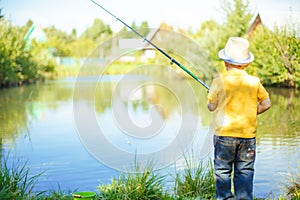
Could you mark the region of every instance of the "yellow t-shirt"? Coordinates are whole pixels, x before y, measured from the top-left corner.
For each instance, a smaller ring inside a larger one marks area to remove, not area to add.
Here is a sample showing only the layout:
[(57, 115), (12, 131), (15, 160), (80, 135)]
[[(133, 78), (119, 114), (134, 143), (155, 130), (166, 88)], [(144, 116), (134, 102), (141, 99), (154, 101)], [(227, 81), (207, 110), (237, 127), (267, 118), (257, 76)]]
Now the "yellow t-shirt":
[(262, 85), (257, 77), (249, 75), (243, 70), (233, 68), (213, 80), (208, 96), (208, 102), (210, 103), (217, 104), (215, 124), (215, 134), (219, 136), (225, 136), (243, 138), (252, 138), (256, 136), (257, 118), (257, 104), (270, 97), (268, 93)]

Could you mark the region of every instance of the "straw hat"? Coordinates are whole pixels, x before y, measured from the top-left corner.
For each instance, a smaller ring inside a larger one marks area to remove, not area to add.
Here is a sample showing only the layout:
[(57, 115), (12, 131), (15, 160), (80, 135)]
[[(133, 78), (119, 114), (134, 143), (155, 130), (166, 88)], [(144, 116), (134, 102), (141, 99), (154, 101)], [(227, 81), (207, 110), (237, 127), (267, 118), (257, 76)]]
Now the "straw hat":
[(240, 37), (230, 37), (227, 42), (224, 49), (223, 49), (218, 52), (218, 56), (220, 59), (232, 64), (239, 65), (247, 64), (252, 62), (254, 60), (254, 56), (253, 55), (249, 50), (249, 44), (248, 40), (245, 39)]

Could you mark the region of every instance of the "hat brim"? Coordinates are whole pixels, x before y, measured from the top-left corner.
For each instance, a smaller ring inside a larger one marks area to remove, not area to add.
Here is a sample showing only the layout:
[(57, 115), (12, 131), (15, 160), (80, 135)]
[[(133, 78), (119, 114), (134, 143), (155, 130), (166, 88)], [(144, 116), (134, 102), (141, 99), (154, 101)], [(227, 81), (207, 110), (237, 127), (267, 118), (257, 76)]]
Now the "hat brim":
[(254, 61), (254, 56), (250, 51), (249, 53), (249, 57), (246, 59), (239, 59), (239, 60), (231, 58), (227, 56), (226, 57), (225, 50), (226, 49), (223, 49), (218, 52), (218, 57), (222, 60), (229, 63), (233, 64), (238, 65), (248, 64)]

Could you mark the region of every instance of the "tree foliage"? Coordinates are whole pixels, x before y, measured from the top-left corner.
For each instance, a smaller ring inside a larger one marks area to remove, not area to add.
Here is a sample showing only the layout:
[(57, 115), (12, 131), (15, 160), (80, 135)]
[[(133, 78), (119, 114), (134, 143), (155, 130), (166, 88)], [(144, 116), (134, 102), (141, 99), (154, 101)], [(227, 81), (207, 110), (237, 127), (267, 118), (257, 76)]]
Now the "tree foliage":
[(207, 52), (210, 56), (212, 60), (212, 65), (216, 67), (216, 69), (221, 70), (223, 69), (223, 65), (217, 56), (218, 51), (224, 47), (229, 37), (236, 36), (241, 36), (245, 35), (247, 29), (248, 29), (252, 15), (249, 8), (249, 4), (248, 0), (234, 0), (232, 1), (228, 0), (224, 0), (222, 5), (222, 9), (224, 13), (225, 23), (220, 24), (213, 20), (209, 20), (202, 23), (200, 28), (196, 34), (196, 39)]
[(54, 27), (56, 26), (50, 26), (52, 27), (47, 27), (43, 29), (47, 36), (49, 45), (50, 47), (55, 49), (55, 51), (54, 55), (57, 56), (71, 56), (71, 50), (69, 45), (73, 42), (76, 41), (76, 36), (74, 36), (74, 32), (73, 32), (70, 34), (68, 34), (56, 28)]
[[(54, 71), (54, 65), (52, 61), (47, 58), (41, 56), (41, 49), (37, 50), (40, 47), (33, 48), (32, 51), (27, 49), (25, 41), (23, 39), (24, 35), (19, 27), (15, 27), (3, 20), (0, 26), (0, 87), (31, 82), (44, 78), (47, 73)], [(36, 59), (38, 58), (45, 58), (43, 59)]]
[(246, 34), (254, 15), (250, 12), (248, 0), (224, 0), (223, 8), (226, 18), (225, 23), (221, 24), (216, 23), (214, 20), (210, 20), (203, 23), (195, 36), (196, 40), (200, 43), (203, 48), (207, 50), (212, 60), (212, 66), (219, 70), (224, 70), (223, 62), (221, 62), (217, 56), (218, 51), (224, 47), (229, 37), (234, 36), (246, 37), (250, 42), (250, 49), (255, 56), (255, 60), (246, 70), (251, 74), (258, 76), (264, 84), (270, 86), (289, 87), (298, 88), (300, 85), (300, 41), (296, 31), (296, 26), (292, 27), (274, 27), (273, 29), (263, 28), (256, 28), (254, 32), (250, 35)]
[[(132, 28), (138, 32), (143, 36), (145, 37), (149, 34), (150, 30), (148, 23), (149, 22), (143, 21), (140, 26), (139, 25), (138, 27), (134, 21), (131, 25), (131, 29)], [(135, 33), (130, 30), (125, 26), (119, 31), (119, 34), (122, 34), (123, 37), (132, 38), (138, 37)]]
[[(272, 29), (262, 28), (258, 28), (250, 35), (246, 34), (253, 16), (249, 7), (249, 0), (222, 0), (222, 10), (224, 14), (224, 22), (217, 22), (211, 19), (202, 23), (199, 30), (194, 34), (190, 33), (189, 35), (199, 42), (204, 51), (211, 58), (211, 62), (207, 60), (207, 67), (213, 68), (215, 73), (218, 70), (224, 70), (223, 62), (221, 62), (217, 56), (218, 51), (223, 48), (229, 37), (234, 36), (246, 37), (250, 42), (250, 47), (255, 56), (255, 60), (247, 70), (251, 74), (257, 75), (262, 81), (266, 85), (289, 87), (300, 87), (300, 48), (299, 35), (296, 34), (295, 27), (280, 27)], [(111, 38), (114, 34), (109, 25), (104, 23), (101, 19), (95, 19), (92, 25), (85, 30), (79, 37), (75, 28), (68, 34), (58, 29), (53, 26), (44, 28), (48, 41), (42, 44), (33, 41), (32, 49), (28, 50), (23, 40), (24, 35), (34, 23), (31, 19), (26, 25), (19, 27), (13, 26), (2, 17), (0, 27), (0, 86), (29, 82), (48, 76), (54, 69), (54, 63), (50, 56), (65, 57), (77, 57), (75, 58), (87, 57), (99, 44), (104, 42)], [(142, 35), (146, 37), (150, 31), (149, 24), (145, 21), (138, 25), (134, 22), (130, 26)], [(127, 38), (136, 38), (138, 36), (130, 30), (125, 27), (117, 34)], [(162, 29), (173, 30), (170, 26), (163, 22), (161, 26)], [(106, 48), (112, 48), (110, 43)], [(181, 29), (180, 33), (185, 33)]]
[(112, 35), (112, 31), (109, 25), (107, 25), (100, 19), (96, 18), (93, 23), (91, 27), (88, 28), (84, 31), (80, 37), (83, 38), (90, 39), (95, 42), (100, 42), (106, 39)]
[(250, 25), (250, 22), (253, 17), (253, 15), (250, 10), (249, 5), (249, 0), (236, 0), (232, 1), (228, 0), (224, 0), (223, 5), (223, 10), (225, 13), (226, 18), (226, 22), (224, 24), (224, 34), (225, 38), (227, 38), (231, 36), (240, 36), (238, 37), (244, 36), (248, 29)]
[(255, 54), (255, 59), (253, 63), (251, 68), (247, 69), (250, 73), (259, 76), (264, 84), (268, 85), (286, 87), (300, 87), (300, 41), (297, 37), (295, 33), (286, 28), (282, 29), (276, 28), (274, 30), (270, 30), (266, 28), (262, 28), (255, 31), (254, 35), (251, 39), (251, 51)]

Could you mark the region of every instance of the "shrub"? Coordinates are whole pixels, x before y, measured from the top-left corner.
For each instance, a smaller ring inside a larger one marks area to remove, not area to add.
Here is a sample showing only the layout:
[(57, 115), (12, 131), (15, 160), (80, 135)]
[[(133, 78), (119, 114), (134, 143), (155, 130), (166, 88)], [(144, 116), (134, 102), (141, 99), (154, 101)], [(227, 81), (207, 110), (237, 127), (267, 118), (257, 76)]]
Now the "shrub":
[(21, 32), (21, 28), (13, 26), (9, 23), (3, 20), (0, 25), (0, 87), (14, 85), (18, 85), (29, 82), (33, 82), (37, 80), (43, 79), (53, 72), (55, 67), (55, 64), (48, 49), (46, 45), (40, 44), (31, 45), (30, 50), (24, 40), (23, 30)]

